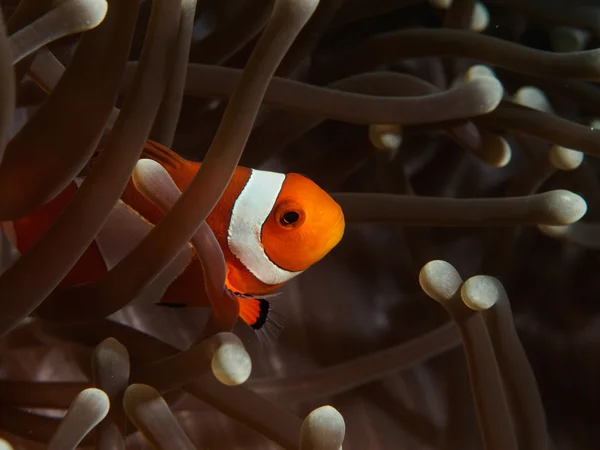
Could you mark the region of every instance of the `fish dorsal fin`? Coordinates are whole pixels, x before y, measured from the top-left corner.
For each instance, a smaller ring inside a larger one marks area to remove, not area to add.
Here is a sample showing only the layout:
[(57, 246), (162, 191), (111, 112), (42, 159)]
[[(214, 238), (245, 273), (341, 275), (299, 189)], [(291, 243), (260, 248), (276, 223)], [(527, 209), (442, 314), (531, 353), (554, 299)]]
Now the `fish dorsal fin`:
[(187, 161), (172, 150), (161, 144), (150, 140), (148, 140), (145, 145), (141, 155), (140, 159), (146, 158), (154, 160), (160, 163), (166, 170), (173, 169), (177, 170), (186, 165)]
[(181, 191), (184, 191), (197, 173), (202, 163), (189, 161), (182, 157), (172, 150), (165, 146), (151, 140), (147, 141), (141, 154), (139, 159), (150, 159), (156, 161), (167, 171), (174, 182)]

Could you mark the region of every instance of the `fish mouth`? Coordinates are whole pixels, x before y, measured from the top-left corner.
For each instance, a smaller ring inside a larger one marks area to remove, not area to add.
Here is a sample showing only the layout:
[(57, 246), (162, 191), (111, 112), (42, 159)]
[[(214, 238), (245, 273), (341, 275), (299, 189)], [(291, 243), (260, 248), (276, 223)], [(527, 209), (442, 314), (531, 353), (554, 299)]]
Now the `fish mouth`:
[(328, 233), (329, 237), (326, 242), (325, 246), (328, 251), (334, 248), (341, 240), (343, 236), (345, 229), (345, 221), (343, 213), (340, 211), (339, 217), (332, 227), (330, 228)]

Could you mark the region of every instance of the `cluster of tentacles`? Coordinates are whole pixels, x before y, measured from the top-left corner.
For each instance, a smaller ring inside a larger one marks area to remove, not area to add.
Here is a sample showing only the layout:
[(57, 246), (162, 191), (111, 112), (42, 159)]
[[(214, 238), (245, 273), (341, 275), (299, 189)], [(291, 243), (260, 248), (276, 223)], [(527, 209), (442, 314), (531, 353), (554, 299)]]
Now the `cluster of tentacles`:
[[(3, 0), (0, 24), (0, 222), (22, 218), (50, 200), (78, 175), (86, 176), (74, 200), (31, 249), (17, 257), (3, 237), (0, 254), (0, 448), (65, 450), (83, 446), (100, 449), (334, 449), (441, 449), (536, 450), (597, 448), (599, 311), (600, 185), (597, 159), (600, 148), (600, 8), (594, 1), (428, 0)], [(238, 165), (307, 175), (332, 194), (343, 208), (348, 227), (340, 245), (322, 261), (286, 285), (276, 300), (286, 325), (277, 342), (259, 342), (253, 330), (239, 323), (237, 304), (223, 290), (225, 267), (222, 253), (205, 221)], [(58, 286), (93, 240), (133, 174), (134, 183), (167, 215), (133, 251), (97, 281), (67, 289)], [(137, 303), (144, 290), (190, 241), (203, 264), (210, 309), (172, 310)], [(180, 192), (160, 165), (137, 161), (148, 138), (204, 164), (187, 190)]]

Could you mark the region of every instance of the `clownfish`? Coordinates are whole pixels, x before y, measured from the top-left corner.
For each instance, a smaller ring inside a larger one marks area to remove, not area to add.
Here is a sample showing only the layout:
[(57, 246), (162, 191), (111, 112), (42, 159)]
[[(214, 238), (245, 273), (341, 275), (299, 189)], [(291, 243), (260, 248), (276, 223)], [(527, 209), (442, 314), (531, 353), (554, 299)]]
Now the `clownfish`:
[[(321, 259), (341, 241), (346, 223), (341, 207), (322, 189), (306, 177), (293, 173), (283, 174), (252, 169), (238, 166), (221, 198), (206, 220), (222, 249), (226, 264), (225, 289), (239, 301), (241, 319), (253, 329), (260, 330), (269, 320), (270, 303), (265, 297)], [(122, 195), (94, 240), (58, 286), (69, 287), (91, 282), (103, 276), (134, 248), (165, 214), (138, 191), (131, 178)], [(159, 305), (179, 307), (209, 307), (206, 296), (197, 294), (204, 287), (204, 278), (201, 264), (192, 246), (188, 244), (175, 259), (146, 289), (156, 296)], [(76, 194), (83, 179), (77, 178), (50, 201), (27, 216), (1, 225), (12, 246), (22, 255), (44, 234)], [(188, 161), (163, 145), (148, 140), (140, 157), (154, 160), (163, 166), (181, 191), (185, 190), (200, 168), (202, 163)]]

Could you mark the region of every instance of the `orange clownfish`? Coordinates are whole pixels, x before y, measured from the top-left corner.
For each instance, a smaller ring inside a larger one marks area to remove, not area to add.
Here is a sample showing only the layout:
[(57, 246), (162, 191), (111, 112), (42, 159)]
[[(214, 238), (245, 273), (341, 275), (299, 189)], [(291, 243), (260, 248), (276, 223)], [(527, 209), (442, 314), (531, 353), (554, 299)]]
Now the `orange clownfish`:
[[(321, 259), (338, 244), (344, 234), (345, 222), (341, 208), (329, 195), (308, 178), (294, 173), (284, 174), (237, 167), (226, 190), (206, 221), (219, 243), (225, 258), (227, 270), (225, 288), (239, 300), (241, 319), (257, 331), (267, 323), (270, 305), (264, 297)], [(131, 179), (120, 199), (111, 212), (104, 226), (76, 264), (59, 285), (67, 287), (89, 282), (101, 277), (134, 248), (164, 215), (155, 205), (140, 193)], [(170, 306), (210, 306), (198, 290), (204, 288), (202, 267), (190, 243), (146, 290), (157, 298), (159, 304)], [(19, 253), (24, 253), (42, 236), (75, 195), (82, 180), (77, 178), (48, 203), (24, 218), (2, 224), (5, 234)], [(155, 160), (166, 169), (179, 189), (183, 191), (196, 175), (202, 163), (188, 161), (162, 145), (148, 140), (140, 157)]]

